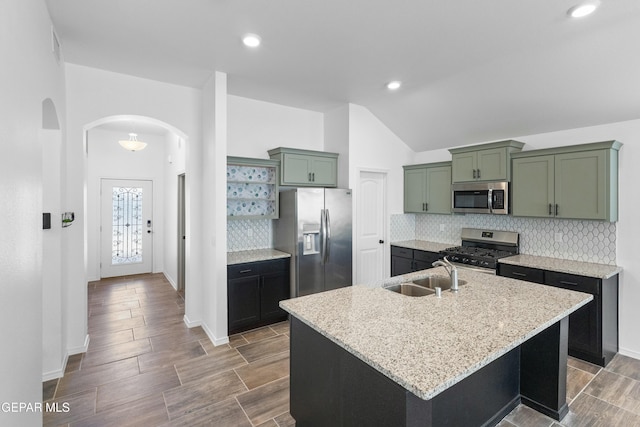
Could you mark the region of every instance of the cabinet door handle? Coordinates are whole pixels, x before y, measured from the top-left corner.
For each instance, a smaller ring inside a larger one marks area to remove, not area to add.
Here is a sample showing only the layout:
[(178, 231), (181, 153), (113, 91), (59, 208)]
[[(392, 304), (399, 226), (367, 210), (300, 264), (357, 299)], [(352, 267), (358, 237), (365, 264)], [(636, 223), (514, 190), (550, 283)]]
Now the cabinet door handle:
[(551, 202), (549, 205), (548, 214), (549, 216), (553, 215), (553, 208)]
[(311, 174), (309, 171), (308, 176), (308, 181), (311, 182)]
[(555, 204), (555, 216), (558, 216), (559, 212), (558, 204)]
[(248, 273), (252, 271), (251, 269), (246, 269), (248, 270), (242, 270), (238, 272), (240, 273)]
[(512, 272), (512, 274), (518, 276), (522, 277), (526, 277), (527, 275), (528, 274), (517, 272)]
[(477, 169), (477, 178), (479, 179), (481, 178), (480, 169)]
[(574, 282), (564, 281), (560, 281), (561, 284), (573, 286), (578, 286), (578, 283)]
[(428, 203), (423, 204), (425, 205), (425, 206), (424, 210), (427, 211), (428, 211)]
[(315, 182), (315, 173), (312, 173), (312, 181)]
[(473, 178), (476, 179), (476, 169), (473, 169)]

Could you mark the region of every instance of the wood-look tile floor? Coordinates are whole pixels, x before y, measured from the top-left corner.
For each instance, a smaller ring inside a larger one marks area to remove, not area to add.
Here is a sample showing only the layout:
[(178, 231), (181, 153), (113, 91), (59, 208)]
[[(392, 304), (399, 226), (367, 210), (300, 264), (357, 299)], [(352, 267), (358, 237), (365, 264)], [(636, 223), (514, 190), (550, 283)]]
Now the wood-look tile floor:
[[(70, 357), (64, 377), (43, 383), (43, 399), (49, 402), (68, 403), (70, 412), (44, 413), (44, 426), (164, 426), (273, 427), (296, 426), (289, 412), (289, 327), (285, 322), (231, 336), (229, 344), (214, 347), (201, 328), (187, 328), (183, 323), (184, 299), (166, 280), (161, 273), (101, 280), (89, 283), (89, 331), (91, 339), (87, 353)], [(499, 423), (499, 427), (525, 427), (640, 426), (640, 360), (618, 355), (605, 369), (570, 357), (568, 367), (567, 398), (570, 410), (567, 416), (559, 423), (523, 405), (517, 407)]]
[(230, 344), (214, 347), (201, 328), (187, 328), (183, 322), (184, 310), (184, 297), (174, 290), (161, 273), (105, 279), (88, 284), (90, 344), (87, 353), (70, 356), (64, 377), (43, 383), (43, 399), (48, 402), (57, 402), (60, 409), (66, 402), (71, 411), (44, 413), (43, 422), (45, 426), (240, 426), (283, 427), (296, 425), (289, 413), (289, 330), (287, 321), (230, 337)]

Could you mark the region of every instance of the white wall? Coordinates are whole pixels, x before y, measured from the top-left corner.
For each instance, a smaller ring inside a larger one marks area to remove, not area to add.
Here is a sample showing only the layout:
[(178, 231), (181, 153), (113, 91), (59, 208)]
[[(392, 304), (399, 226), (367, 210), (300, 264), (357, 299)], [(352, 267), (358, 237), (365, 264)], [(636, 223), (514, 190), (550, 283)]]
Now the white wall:
[(324, 118), (324, 150), (331, 152), (335, 152), (339, 154), (338, 161), (338, 188), (349, 188), (349, 172), (350, 156), (349, 152), (350, 148), (349, 139), (349, 105), (345, 105), (325, 113)]
[(126, 133), (107, 130), (98, 127), (88, 131), (88, 155), (87, 210), (88, 252), (87, 279), (91, 281), (100, 279), (101, 205), (101, 179), (136, 179), (153, 181), (153, 229), (152, 266), (153, 272), (164, 272), (164, 228), (165, 196), (164, 169), (166, 161), (165, 139), (164, 135), (138, 133), (138, 139), (149, 144), (144, 150), (136, 152), (127, 151), (118, 144), (117, 140), (129, 138)]
[(85, 249), (88, 235), (86, 218), (87, 164), (84, 143), (84, 128), (103, 118), (120, 115), (133, 115), (151, 118), (173, 127), (186, 135), (187, 209), (187, 272), (185, 317), (196, 325), (202, 318), (201, 239), (201, 174), (202, 164), (200, 130), (201, 126), (201, 91), (193, 89), (66, 63), (67, 105), (67, 126), (68, 130), (66, 168), (66, 183), (67, 197), (65, 210), (76, 211), (76, 223), (68, 229), (69, 241), (65, 248), (67, 259), (65, 284), (67, 296), (67, 308), (68, 350), (70, 354), (84, 351), (87, 344), (87, 277), (85, 269), (88, 264), (88, 254)]
[(228, 342), (227, 331), (227, 292), (226, 215), (226, 167), (227, 145), (227, 75), (216, 71), (203, 87), (202, 124), (203, 146), (203, 214), (206, 219), (202, 225), (202, 233), (204, 237), (204, 243), (202, 247), (203, 265), (203, 314), (202, 327), (215, 345)]
[(267, 151), (274, 148), (281, 147), (299, 148), (322, 151), (324, 142), (323, 133), (323, 113), (291, 107), (237, 96), (227, 95), (228, 117), (227, 125), (228, 133), (227, 151), (229, 156), (235, 156), (259, 158), (269, 158)]
[(413, 162), (414, 152), (365, 107), (349, 103), (349, 186), (354, 189), (358, 179), (359, 169), (375, 169), (388, 171), (387, 181), (388, 189), (387, 211), (389, 215), (403, 212), (403, 190), (404, 176), (402, 166)]
[(51, 213), (51, 229), (43, 231), (42, 254), (43, 258), (42, 263), (43, 276), (42, 281), (42, 330), (43, 334), (42, 355), (42, 366), (43, 380), (60, 377), (63, 373), (62, 368), (66, 362), (66, 338), (63, 334), (62, 301), (62, 242), (63, 230), (61, 225), (62, 203), (61, 185), (62, 181), (61, 177), (62, 171), (61, 165), (62, 143), (60, 130), (42, 130), (39, 135), (42, 144), (43, 212)]
[(170, 133), (165, 136), (165, 151), (166, 157), (164, 161), (165, 166), (164, 171), (164, 222), (163, 226), (164, 234), (164, 247), (162, 248), (164, 259), (164, 274), (173, 286), (177, 289), (178, 283), (178, 175), (185, 173), (186, 157), (186, 150), (185, 143), (180, 136)]
[[(42, 186), (42, 145), (47, 139), (41, 139), (42, 117), (42, 100), (52, 98), (62, 121), (65, 108), (64, 89), (64, 69), (58, 65), (51, 52), (51, 22), (43, 0), (22, 0), (2, 3), (0, 18), (0, 46), (4, 66), (0, 68), (0, 135), (4, 152), (0, 159), (0, 193), (3, 199), (3, 220), (0, 226), (0, 273), (2, 277), (0, 288), (0, 322), (4, 349), (0, 353), (0, 402), (16, 402), (35, 403), (41, 401), (43, 360), (42, 355), (43, 336), (42, 252), (43, 236), (48, 230), (42, 230), (43, 197)], [(0, 412), (0, 426), (41, 426), (42, 414), (38, 412)]]

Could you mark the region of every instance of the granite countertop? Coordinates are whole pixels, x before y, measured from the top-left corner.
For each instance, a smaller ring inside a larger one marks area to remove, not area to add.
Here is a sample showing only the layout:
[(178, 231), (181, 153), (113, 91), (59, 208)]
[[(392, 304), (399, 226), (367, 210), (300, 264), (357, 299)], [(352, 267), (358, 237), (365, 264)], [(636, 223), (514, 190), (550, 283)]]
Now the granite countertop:
[(288, 253), (269, 248), (267, 249), (261, 249), (241, 251), (231, 252), (227, 252), (227, 265), (231, 265), (245, 263), (269, 260), (283, 258), (288, 258), (292, 256)]
[(408, 240), (404, 241), (400, 241), (392, 242), (389, 244), (393, 246), (405, 247), (407, 248), (433, 252), (439, 252), (446, 249), (457, 245), (449, 244), (432, 242), (420, 240)]
[(615, 265), (602, 264), (561, 259), (555, 258), (521, 254), (513, 256), (499, 259), (498, 262), (508, 264), (547, 270), (584, 276), (603, 279), (607, 279), (621, 272), (622, 268)]
[[(281, 307), (300, 320), (420, 398), (430, 399), (568, 315), (592, 299), (592, 295), (465, 270), (459, 270), (459, 278), (468, 282), (456, 293), (444, 291), (440, 299), (432, 295), (421, 297), (404, 296), (374, 285), (359, 285), (306, 296), (280, 302)], [(445, 268), (440, 267), (386, 279), (386, 284), (407, 282), (432, 275), (447, 275)]]

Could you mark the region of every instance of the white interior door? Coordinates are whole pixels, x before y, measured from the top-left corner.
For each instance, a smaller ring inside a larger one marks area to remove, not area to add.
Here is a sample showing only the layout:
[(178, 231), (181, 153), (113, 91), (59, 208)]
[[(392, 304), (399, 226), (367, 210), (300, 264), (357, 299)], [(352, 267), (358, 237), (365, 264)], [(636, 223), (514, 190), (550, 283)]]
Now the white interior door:
[(152, 272), (153, 221), (152, 202), (152, 180), (120, 180), (102, 179), (101, 188), (101, 278), (146, 273)]
[(386, 227), (386, 172), (376, 172), (360, 171), (359, 184), (357, 195), (357, 215), (356, 228), (357, 232), (356, 283), (372, 283), (383, 279), (385, 275), (387, 262), (385, 258), (385, 248), (387, 247), (385, 235)]

